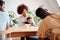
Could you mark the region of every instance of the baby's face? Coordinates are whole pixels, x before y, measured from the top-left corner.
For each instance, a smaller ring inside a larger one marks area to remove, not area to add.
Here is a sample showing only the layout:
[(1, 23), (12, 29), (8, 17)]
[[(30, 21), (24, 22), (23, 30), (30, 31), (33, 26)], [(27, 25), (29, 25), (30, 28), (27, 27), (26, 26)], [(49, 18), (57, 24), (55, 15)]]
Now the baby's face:
[(28, 19), (28, 23), (32, 24), (30, 23), (32, 23), (32, 19)]

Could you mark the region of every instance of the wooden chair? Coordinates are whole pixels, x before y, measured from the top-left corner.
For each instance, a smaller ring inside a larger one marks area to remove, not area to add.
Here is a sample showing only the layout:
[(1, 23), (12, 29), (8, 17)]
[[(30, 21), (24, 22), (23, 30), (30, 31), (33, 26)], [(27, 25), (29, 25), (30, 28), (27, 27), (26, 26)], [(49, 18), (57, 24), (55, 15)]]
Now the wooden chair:
[[(56, 40), (56, 38), (59, 33), (60, 35), (60, 29), (53, 29), (52, 33), (54, 34), (54, 40)], [(60, 38), (58, 39), (57, 40), (60, 40)]]

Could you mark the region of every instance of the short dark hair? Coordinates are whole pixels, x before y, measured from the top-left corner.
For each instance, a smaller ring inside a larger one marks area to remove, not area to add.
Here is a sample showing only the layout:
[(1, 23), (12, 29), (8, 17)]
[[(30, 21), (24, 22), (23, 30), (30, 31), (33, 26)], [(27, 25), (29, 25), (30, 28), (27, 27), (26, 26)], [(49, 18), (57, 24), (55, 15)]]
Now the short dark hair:
[(18, 14), (22, 14), (22, 13), (25, 8), (28, 12), (28, 7), (26, 5), (22, 4), (18, 6), (17, 10)]
[(27, 20), (29, 19), (33, 19), (30, 17), (28, 17)]
[(47, 16), (51, 14), (49, 13), (42, 8), (38, 8), (36, 11), (36, 16), (37, 16), (43, 19)]
[(2, 0), (0, 0), (0, 6), (4, 6), (2, 5), (6, 3)]

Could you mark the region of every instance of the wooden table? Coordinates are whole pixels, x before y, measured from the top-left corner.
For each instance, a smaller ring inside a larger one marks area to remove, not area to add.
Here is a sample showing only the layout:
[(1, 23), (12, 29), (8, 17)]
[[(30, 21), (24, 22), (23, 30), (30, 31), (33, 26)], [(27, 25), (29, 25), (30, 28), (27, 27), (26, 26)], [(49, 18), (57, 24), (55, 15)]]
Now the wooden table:
[(4, 32), (6, 33), (4, 34), (8, 34), (6, 36), (7, 38), (16, 37), (21, 37), (32, 36), (36, 36), (36, 35), (38, 28), (39, 27), (11, 27), (13, 28), (10, 28)]

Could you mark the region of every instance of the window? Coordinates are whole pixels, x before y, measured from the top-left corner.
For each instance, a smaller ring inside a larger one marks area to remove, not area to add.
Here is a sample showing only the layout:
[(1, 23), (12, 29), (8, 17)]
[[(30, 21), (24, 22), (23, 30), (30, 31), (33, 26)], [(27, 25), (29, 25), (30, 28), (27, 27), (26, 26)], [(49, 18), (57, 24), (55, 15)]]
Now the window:
[(57, 0), (58, 5), (60, 8), (60, 0)]

